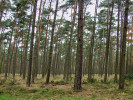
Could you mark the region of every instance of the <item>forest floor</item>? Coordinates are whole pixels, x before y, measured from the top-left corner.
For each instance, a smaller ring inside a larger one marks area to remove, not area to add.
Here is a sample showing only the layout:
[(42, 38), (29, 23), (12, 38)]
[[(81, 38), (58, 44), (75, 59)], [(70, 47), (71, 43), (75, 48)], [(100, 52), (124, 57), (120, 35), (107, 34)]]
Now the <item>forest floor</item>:
[(113, 76), (109, 77), (107, 84), (103, 83), (103, 78), (101, 78), (96, 75), (95, 75), (94, 79), (93, 79), (88, 82), (87, 81), (87, 76), (84, 76), (82, 80), (82, 91), (74, 91), (73, 88), (73, 78), (70, 80), (72, 81), (66, 82), (62, 80), (64, 78), (61, 76), (56, 76), (55, 78), (51, 77), (49, 86), (45, 84), (45, 79), (42, 79), (40, 74), (37, 79), (36, 77), (35, 84), (32, 84), (31, 87), (26, 87), (26, 81), (22, 79), (23, 78), (18, 75), (16, 75), (16, 78), (14, 82), (11, 74), (6, 81), (4, 78), (4, 74), (3, 74), (1, 75), (0, 76), (0, 100), (133, 100), (133, 81), (126, 80), (125, 85), (125, 89), (123, 90), (118, 90), (118, 84), (114, 84), (113, 80)]

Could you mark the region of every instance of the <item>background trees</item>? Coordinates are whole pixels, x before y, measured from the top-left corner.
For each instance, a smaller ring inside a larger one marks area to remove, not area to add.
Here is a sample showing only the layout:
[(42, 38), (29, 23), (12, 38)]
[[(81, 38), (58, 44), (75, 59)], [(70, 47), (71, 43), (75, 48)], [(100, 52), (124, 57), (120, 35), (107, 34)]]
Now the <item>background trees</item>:
[[(132, 27), (132, 16), (133, 8), (131, 0), (129, 5), (129, 11), (127, 8), (127, 1), (114, 0), (110, 1), (105, 0), (101, 1), (95, 0), (95, 2), (88, 0), (84, 0), (84, 4), (82, 0), (68, 0), (62, 1), (44, 0), (36, 0), (32, 1), (26, 0), (2, 0), (0, 3), (0, 53), (0, 73), (5, 73), (5, 78), (8, 79), (8, 74), (12, 73), (14, 78), (16, 73), (23, 77), (24, 80), (27, 75), (27, 85), (30, 86), (31, 78), (32, 75), (32, 83), (36, 83), (35, 82), (37, 75), (42, 74), (43, 79), (47, 75), (46, 83), (49, 84), (51, 74), (53, 74), (53, 77), (63, 74), (64, 80), (68, 81), (72, 80), (73, 74), (75, 74), (75, 78), (74, 89), (81, 89), (81, 76), (84, 76), (88, 74), (88, 80), (92, 79), (95, 74), (98, 74), (101, 78), (104, 74), (104, 82), (107, 82), (110, 75), (115, 74), (115, 82), (117, 82), (117, 74), (121, 73), (120, 74), (119, 82), (121, 90), (123, 88), (124, 76), (124, 72), (125, 68), (123, 63), (126, 55), (126, 74), (133, 73), (133, 71), (129, 71), (133, 68), (132, 65), (132, 60), (130, 59), (132, 56), (132, 48), (130, 43), (132, 43), (132, 34), (127, 37), (129, 41), (127, 45), (126, 40), (126, 35), (128, 28), (128, 26)], [(93, 4), (95, 12), (92, 12), (90, 9), (91, 4)], [(126, 49), (126, 45), (131, 47)], [(126, 23), (129, 22), (129, 24)]]

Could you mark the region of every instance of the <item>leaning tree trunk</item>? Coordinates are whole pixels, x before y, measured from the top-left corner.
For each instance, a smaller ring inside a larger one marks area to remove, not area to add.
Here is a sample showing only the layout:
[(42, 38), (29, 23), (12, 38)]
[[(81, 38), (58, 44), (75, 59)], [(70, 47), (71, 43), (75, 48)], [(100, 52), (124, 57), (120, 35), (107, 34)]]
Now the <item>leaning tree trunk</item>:
[(82, 62), (83, 58), (82, 60), (83, 56), (83, 14), (84, 4), (84, 0), (78, 0), (79, 9), (78, 14), (78, 37), (77, 48), (76, 63), (75, 79), (74, 82), (74, 90), (81, 90), (82, 89), (81, 85), (82, 73)]
[(52, 29), (51, 40), (50, 45), (49, 58), (48, 65), (48, 69), (46, 81), (46, 84), (49, 84), (50, 75), (51, 69), (52, 58), (53, 50), (53, 41), (54, 35), (55, 25), (57, 13), (58, 7), (58, 1), (60, 0), (57, 0), (56, 3), (56, 7), (55, 11), (53, 24)]
[(32, 31), (31, 38), (30, 49), (29, 62), (28, 73), (27, 80), (27, 84), (26, 82), (27, 86), (31, 87), (30, 86), (31, 82), (31, 73), (32, 69), (31, 71), (32, 67), (32, 60), (33, 56), (32, 58), (33, 53), (33, 49), (34, 37), (35, 24), (36, 16), (37, 0), (35, 0), (34, 4), (34, 8), (33, 12), (34, 12), (33, 18)]
[(122, 41), (121, 48), (122, 52), (121, 50), (120, 64), (120, 69), (119, 82), (119, 89), (124, 89), (124, 81), (125, 67), (125, 60), (126, 46), (126, 39), (127, 29), (128, 21), (128, 17), (129, 3), (130, 0), (126, 0), (125, 9), (125, 13), (124, 24), (123, 33), (122, 38), (123, 36)]

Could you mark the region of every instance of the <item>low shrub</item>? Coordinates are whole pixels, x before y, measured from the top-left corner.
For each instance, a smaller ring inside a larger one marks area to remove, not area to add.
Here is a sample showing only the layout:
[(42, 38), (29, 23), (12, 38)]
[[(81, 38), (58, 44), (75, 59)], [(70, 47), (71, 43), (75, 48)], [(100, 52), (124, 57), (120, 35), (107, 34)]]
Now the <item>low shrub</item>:
[(132, 80), (133, 80), (133, 74), (125, 74), (125, 79)]
[(0, 79), (0, 85), (3, 85), (6, 81), (6, 79)]
[(95, 83), (97, 80), (93, 78), (87, 80), (89, 81), (87, 82), (91, 83)]
[(16, 84), (16, 80), (11, 80), (13, 81), (10, 81), (8, 85), (11, 86), (15, 85)]
[(58, 85), (64, 85), (68, 84), (68, 83), (62, 80), (60, 81), (55, 81), (57, 82), (51, 81), (51, 84)]

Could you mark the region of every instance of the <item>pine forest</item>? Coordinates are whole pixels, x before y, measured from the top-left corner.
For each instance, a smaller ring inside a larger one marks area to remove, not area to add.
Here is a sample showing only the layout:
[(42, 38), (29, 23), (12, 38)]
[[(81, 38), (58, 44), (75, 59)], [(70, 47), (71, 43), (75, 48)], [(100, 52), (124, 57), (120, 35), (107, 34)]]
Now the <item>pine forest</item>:
[(133, 100), (133, 0), (0, 0), (0, 100)]

